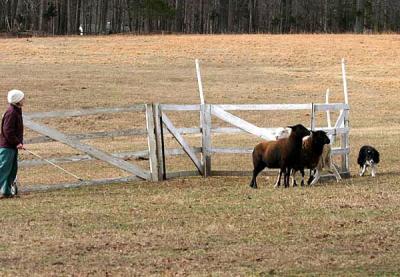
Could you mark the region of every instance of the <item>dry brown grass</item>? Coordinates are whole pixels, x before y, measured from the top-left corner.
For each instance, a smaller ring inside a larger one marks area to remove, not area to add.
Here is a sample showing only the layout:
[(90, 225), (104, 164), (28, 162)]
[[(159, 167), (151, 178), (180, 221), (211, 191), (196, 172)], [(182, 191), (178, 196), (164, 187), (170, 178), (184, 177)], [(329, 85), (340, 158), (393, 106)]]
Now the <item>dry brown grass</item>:
[[(304, 103), (324, 101), (324, 92), (329, 87), (332, 92), (332, 101), (343, 102), (341, 83), (340, 60), (343, 56), (347, 61), (351, 111), (351, 162), (352, 178), (338, 184), (333, 183), (306, 189), (272, 190), (270, 178), (259, 178), (261, 189), (253, 191), (248, 188), (248, 178), (195, 178), (170, 181), (159, 184), (144, 183), (29, 194), (15, 200), (1, 202), (3, 231), (0, 237), (0, 271), (2, 275), (107, 275), (226, 275), (380, 275), (395, 275), (399, 273), (398, 262), (399, 229), (400, 115), (398, 93), (400, 70), (396, 59), (400, 53), (400, 38), (396, 35), (364, 36), (342, 35), (296, 35), (290, 36), (238, 35), (234, 36), (125, 36), (15, 39), (0, 40), (0, 90), (5, 94), (10, 88), (19, 88), (27, 92), (26, 112), (121, 106), (137, 103), (199, 103), (194, 68), (194, 58), (201, 58), (206, 100), (210, 103)], [(52, 119), (43, 122), (64, 132), (77, 133), (88, 130), (99, 131), (144, 127), (143, 115), (128, 113), (123, 115), (90, 116), (68, 120)], [(372, 144), (380, 150), (382, 158), (377, 179), (358, 177), (355, 161), (357, 149), (363, 144)], [(236, 113), (252, 122), (265, 126), (279, 126), (300, 122), (309, 125), (309, 114), (300, 112), (287, 115), (264, 113)], [(20, 170), (21, 186), (37, 183), (57, 183), (71, 180), (53, 168), (46, 166)], [(94, 139), (87, 143), (109, 152), (144, 150), (146, 146), (145, 138)], [(103, 163), (65, 164), (67, 169), (86, 178), (116, 177), (127, 175)], [(217, 155), (213, 160), (216, 169), (250, 169), (249, 156)], [(45, 157), (79, 154), (74, 150), (56, 143), (28, 146)], [(259, 140), (246, 136), (229, 137), (219, 136), (213, 139), (214, 145), (248, 146)], [(170, 114), (178, 126), (190, 127), (196, 125), (199, 115)], [(168, 169), (193, 169), (188, 158), (168, 158)], [(194, 145), (199, 145), (199, 137), (188, 137)], [(6, 105), (4, 96), (0, 106), (5, 109)], [(172, 146), (177, 144), (168, 138), (167, 143)], [(23, 153), (24, 160), (33, 158)], [(27, 137), (36, 136), (27, 130)], [(318, 120), (323, 125), (323, 114)]]
[(273, 190), (271, 186), (254, 191), (247, 187), (248, 178), (212, 178), (205, 180), (198, 178), (174, 180), (160, 185), (147, 183), (131, 185), (106, 186), (96, 189), (92, 188), (25, 195), (19, 199), (1, 202), (4, 213), (1, 218), (3, 231), (0, 242), (1, 257), (3, 274), (29, 275), (33, 273), (40, 275), (107, 275), (151, 275), (243, 275), (263, 276), (273, 272), (279, 275), (359, 275), (392, 275), (398, 273), (399, 192), (395, 174), (381, 174), (377, 179), (371, 180), (356, 178), (342, 183), (303, 189)]

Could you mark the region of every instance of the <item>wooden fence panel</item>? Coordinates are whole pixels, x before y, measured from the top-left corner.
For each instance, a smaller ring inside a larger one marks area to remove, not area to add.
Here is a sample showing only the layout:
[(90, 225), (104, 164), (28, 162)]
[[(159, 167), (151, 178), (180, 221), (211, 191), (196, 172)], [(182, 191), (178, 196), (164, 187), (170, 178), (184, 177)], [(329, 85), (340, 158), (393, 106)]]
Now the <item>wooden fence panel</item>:
[(114, 157), (93, 147), (72, 139), (60, 132), (56, 130), (35, 122), (27, 118), (24, 118), (24, 125), (29, 128), (36, 132), (40, 133), (72, 147), (88, 154), (94, 157), (113, 165), (117, 167), (133, 174), (143, 179), (149, 180), (151, 175), (138, 167), (123, 160)]
[[(137, 105), (121, 108), (100, 108), (77, 111), (72, 111), (37, 113), (24, 114), (25, 126), (45, 136), (30, 139), (26, 143), (34, 143), (47, 142), (56, 140), (89, 154), (53, 159), (57, 163), (89, 160), (93, 157), (100, 159), (135, 175), (130, 180), (137, 178), (158, 181), (168, 178), (203, 175), (208, 176), (246, 175), (250, 172), (234, 171), (224, 171), (212, 170), (212, 154), (218, 153), (223, 154), (250, 154), (254, 148), (218, 147), (212, 147), (212, 134), (229, 134), (248, 133), (267, 140), (275, 140), (276, 136), (282, 128), (261, 128), (226, 111), (243, 111), (312, 110), (311, 128), (317, 130), (324, 130), (334, 139), (338, 136), (341, 141), (340, 148), (332, 148), (332, 155), (340, 155), (342, 159), (342, 173), (349, 174), (349, 128), (348, 123), (349, 105), (341, 103), (318, 103), (316, 104), (303, 104), (217, 105), (204, 104), (200, 105), (183, 105), (163, 104)], [(42, 118), (89, 115), (101, 113), (132, 112), (146, 112), (146, 129), (139, 129), (119, 130), (108, 132), (94, 132), (83, 134), (66, 135), (47, 127), (32, 121), (33, 118)], [(78, 141), (82, 140), (107, 137), (128, 136), (134, 135), (147, 135), (148, 141), (148, 150), (125, 153), (108, 154)], [(183, 128), (176, 128), (164, 111), (193, 112), (201, 112), (201, 127)], [(166, 172), (165, 156), (187, 154), (196, 167), (197, 171)], [(315, 123), (315, 112), (341, 111), (334, 127), (317, 127)], [(150, 167), (150, 173), (122, 159), (125, 157), (134, 157), (140, 159), (149, 159)], [(165, 149), (164, 138), (170, 134), (164, 134), (163, 125), (168, 129), (171, 134), (178, 142), (182, 149)], [(184, 138), (182, 134), (191, 134), (195, 136), (202, 136), (202, 147), (191, 147)], [(212, 126), (212, 115), (234, 126), (235, 127), (220, 127)], [(22, 166), (42, 164), (41, 161), (30, 160), (21, 162)], [(92, 184), (100, 184), (104, 180), (96, 180)], [(201, 161), (195, 153), (202, 153)], [(275, 174), (275, 171), (268, 171), (268, 174)], [(67, 183), (64, 187), (70, 187)]]
[(175, 138), (179, 144), (183, 147), (183, 149), (187, 154), (190, 158), (196, 167), (199, 171), (202, 176), (204, 174), (202, 165), (200, 161), (195, 154), (191, 149), (189, 145), (179, 132), (177, 131), (175, 127), (171, 121), (163, 111), (162, 114), (162, 120), (165, 125), (170, 132)]

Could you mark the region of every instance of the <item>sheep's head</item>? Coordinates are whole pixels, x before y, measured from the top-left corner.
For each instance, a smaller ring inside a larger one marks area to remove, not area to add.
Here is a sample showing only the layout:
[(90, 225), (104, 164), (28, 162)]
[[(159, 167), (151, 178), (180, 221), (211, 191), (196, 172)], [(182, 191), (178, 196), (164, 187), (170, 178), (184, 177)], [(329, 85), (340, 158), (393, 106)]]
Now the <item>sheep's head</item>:
[(311, 132), (305, 127), (301, 124), (296, 124), (298, 125), (288, 126), (291, 130), (291, 134), (289, 135), (293, 136), (292, 135), (296, 137), (302, 138), (311, 134)]
[(329, 144), (330, 144), (330, 140), (325, 131), (311, 131), (313, 139), (314, 142), (322, 145)]
[(276, 140), (284, 138), (288, 138), (290, 136), (291, 130), (290, 128), (279, 128), (276, 132), (276, 137), (275, 135)]

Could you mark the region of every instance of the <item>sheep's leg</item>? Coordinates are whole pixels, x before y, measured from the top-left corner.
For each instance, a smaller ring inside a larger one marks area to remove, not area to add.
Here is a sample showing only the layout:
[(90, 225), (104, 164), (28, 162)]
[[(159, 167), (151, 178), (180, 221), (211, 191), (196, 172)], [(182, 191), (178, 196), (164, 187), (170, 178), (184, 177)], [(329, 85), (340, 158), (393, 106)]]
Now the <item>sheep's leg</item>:
[(297, 171), (294, 169), (292, 171), (292, 177), (291, 175), (292, 179), (292, 186), (295, 187), (297, 186), (296, 180), (295, 176)]
[(371, 173), (372, 177), (375, 177), (376, 175), (376, 165), (373, 163), (371, 166), (372, 170)]
[(289, 186), (290, 176), (291, 168), (286, 168), (285, 171), (284, 180), (284, 184), (285, 188), (288, 188)]
[(288, 187), (287, 178), (288, 173), (287, 172), (287, 168), (286, 168), (282, 170), (284, 175), (284, 182), (283, 180), (284, 184), (284, 187), (287, 188)]
[(364, 164), (360, 173), (360, 176), (363, 176), (365, 173), (367, 166), (368, 165)]
[(315, 171), (315, 169), (313, 170), (314, 169), (310, 169), (310, 174), (309, 178), (307, 182), (307, 183), (309, 186), (314, 179)]
[(316, 184), (320, 178), (321, 175), (319, 170), (317, 168), (316, 170), (316, 174), (315, 172), (314, 180), (312, 181), (310, 185), (311, 185), (311, 186)]
[[(292, 171), (294, 171), (294, 169), (288, 168), (287, 175), (287, 187), (290, 187), (290, 179)], [(295, 185), (297, 186), (297, 182)]]
[(264, 163), (260, 163), (254, 168), (253, 173), (253, 175), (252, 179), (250, 183), (250, 187), (254, 188), (255, 189), (257, 188), (257, 184), (256, 179), (258, 174), (265, 168), (265, 164)]
[(301, 169), (300, 171), (302, 176), (301, 185), (302, 186), (304, 186), (305, 182), (304, 184), (304, 179), (305, 173), (304, 169)]
[(283, 171), (284, 170), (280, 169), (279, 174), (275, 183), (274, 186), (276, 188), (280, 187), (281, 176), (282, 176)]

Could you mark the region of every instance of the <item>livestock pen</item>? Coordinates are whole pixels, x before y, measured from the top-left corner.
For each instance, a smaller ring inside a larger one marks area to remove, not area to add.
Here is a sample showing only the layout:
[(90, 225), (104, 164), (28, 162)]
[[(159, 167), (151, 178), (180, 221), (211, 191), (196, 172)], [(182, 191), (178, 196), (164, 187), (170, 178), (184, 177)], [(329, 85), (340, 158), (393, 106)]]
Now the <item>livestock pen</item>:
[[(213, 156), (218, 155), (249, 155), (252, 151), (252, 144), (245, 147), (231, 147), (213, 145), (213, 141), (216, 137), (246, 134), (259, 138), (269, 140), (274, 140), (282, 126), (258, 126), (243, 119), (244, 113), (239, 116), (234, 112), (271, 112), (275, 113), (282, 112), (287, 113), (304, 110), (309, 117), (310, 130), (325, 130), (333, 142), (332, 156), (340, 158), (340, 174), (344, 177), (350, 177), (349, 158), (350, 153), (349, 138), (349, 109), (345, 64), (342, 59), (342, 72), (344, 99), (344, 103), (329, 103), (329, 91), (327, 91), (325, 103), (283, 104), (206, 104), (204, 100), (199, 63), (196, 59), (196, 66), (201, 104), (194, 105), (170, 104), (138, 104), (125, 107), (103, 108), (96, 108), (80, 110), (60, 111), (24, 114), (24, 120), (25, 126), (42, 136), (31, 138), (25, 142), (31, 144), (57, 141), (85, 154), (50, 159), (52, 163), (77, 163), (97, 159), (127, 173), (123, 176), (81, 181), (77, 183), (63, 183), (42, 185), (38, 184), (27, 186), (24, 190), (42, 190), (90, 185), (130, 182), (136, 180), (159, 181), (177, 177), (200, 176), (206, 177), (213, 176), (251, 176), (251, 170), (238, 170), (231, 167), (227, 170), (212, 166)], [(113, 114), (116, 113), (139, 113), (145, 120), (145, 128), (141, 128), (73, 134), (67, 134), (37, 121), (42, 119), (55, 118), (68, 118), (102, 114)], [(114, 138), (123, 136), (137, 136), (147, 138), (147, 148), (139, 151), (108, 153), (84, 142), (85, 140), (99, 138)], [(194, 166), (194, 170), (169, 170), (170, 164), (166, 157), (187, 155)], [(188, 113), (197, 113), (200, 117), (199, 126), (192, 126), (178, 127), (170, 117), (171, 113), (179, 113), (181, 118), (186, 118)], [(43, 165), (44, 161), (38, 160), (26, 160), (19, 164), (26, 167)], [(184, 136), (194, 136), (201, 137), (200, 145), (192, 145)], [(171, 148), (165, 144), (166, 137), (172, 138), (178, 143), (179, 147)], [(148, 160), (148, 169), (142, 165), (137, 165), (137, 160)], [(339, 114), (335, 122), (331, 125), (331, 112)], [(326, 112), (326, 127), (318, 122)], [(274, 170), (268, 170), (269, 174), (276, 174)], [(136, 162), (131, 162), (132, 157)]]
[[(199, 176), (237, 176), (250, 175), (251, 171), (225, 170), (219, 170), (212, 167), (213, 154), (248, 154), (252, 153), (252, 147), (217, 147), (212, 144), (213, 137), (224, 135), (237, 135), (244, 132), (263, 139), (274, 139), (281, 126), (264, 128), (257, 126), (231, 113), (233, 111), (286, 111), (306, 110), (311, 113), (311, 129), (327, 131), (328, 135), (339, 140), (338, 146), (332, 149), (332, 155), (341, 157), (341, 163), (340, 172), (342, 176), (349, 176), (349, 164), (348, 159), (350, 151), (348, 139), (349, 135), (348, 119), (349, 113), (349, 105), (342, 103), (311, 103), (313, 104), (251, 105), (216, 105), (212, 104), (192, 105), (150, 104), (111, 109), (91, 109), (87, 110), (29, 114), (24, 115), (25, 126), (45, 136), (32, 138), (26, 142), (30, 144), (52, 141), (60, 141), (86, 154), (51, 159), (53, 163), (82, 162), (96, 158), (106, 162), (129, 173), (130, 177), (118, 177), (110, 179), (90, 180), (74, 184), (57, 184), (44, 186), (36, 185), (29, 188), (31, 190), (71, 187), (82, 185), (90, 185), (140, 180), (160, 181), (176, 177)], [(40, 118), (60, 116), (81, 116), (90, 114), (129, 111), (133, 111), (146, 114), (146, 129), (134, 129), (109, 132), (94, 132), (83, 134), (68, 135), (33, 120)], [(148, 141), (148, 148), (141, 151), (121, 153), (107, 153), (81, 142), (86, 139), (104, 137), (117, 137), (120, 136), (146, 136)], [(175, 112), (183, 113), (192, 112), (198, 112), (202, 114), (201, 126), (180, 128), (176, 127), (168, 114)], [(166, 158), (172, 155), (188, 155), (196, 170), (186, 171), (169, 171)], [(339, 110), (339, 116), (334, 126), (320, 127), (316, 126), (317, 113)], [(149, 170), (142, 168), (134, 163), (123, 160), (128, 157), (149, 160)], [(201, 136), (201, 146), (193, 146), (185, 139), (185, 135), (196, 135)], [(165, 138), (172, 136), (179, 144), (181, 148), (167, 148), (164, 142)], [(45, 162), (38, 160), (21, 161), (23, 167), (42, 165)], [(212, 123), (213, 117), (234, 127), (222, 127)]]

